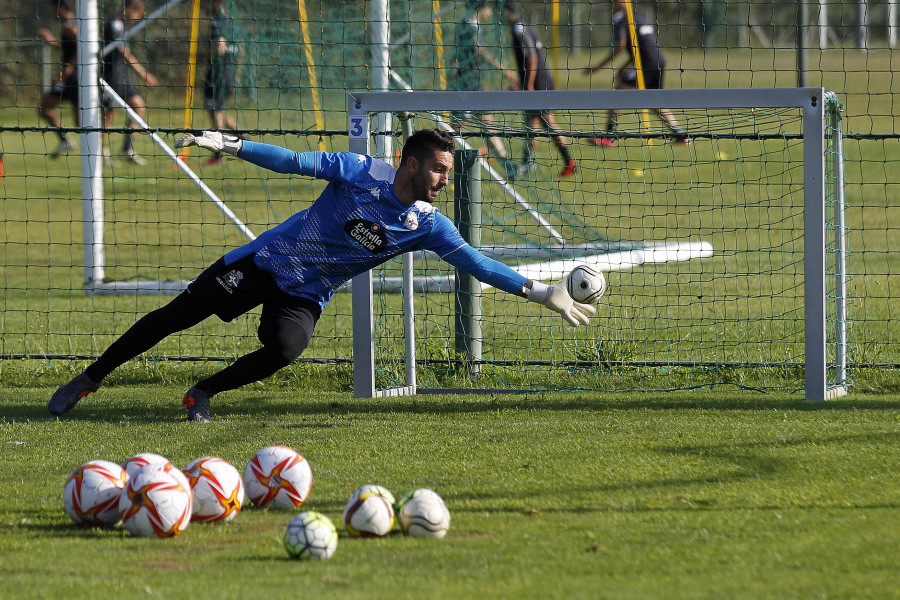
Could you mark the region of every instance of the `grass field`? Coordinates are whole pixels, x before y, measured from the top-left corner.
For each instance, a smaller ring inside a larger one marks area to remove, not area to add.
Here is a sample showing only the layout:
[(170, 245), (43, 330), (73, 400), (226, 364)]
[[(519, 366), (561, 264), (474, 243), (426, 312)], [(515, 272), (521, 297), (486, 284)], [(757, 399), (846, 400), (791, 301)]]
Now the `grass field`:
[[(212, 425), (187, 424), (177, 403), (183, 388), (163, 385), (113, 385), (88, 398), (64, 419), (50, 419), (43, 408), (52, 388), (28, 388), (0, 394), (0, 589), (4, 598), (116, 598), (126, 596), (178, 598), (201, 594), (213, 598), (310, 597), (369, 598), (895, 598), (900, 587), (898, 490), (900, 397), (858, 395), (824, 404), (810, 404), (780, 395), (681, 393), (606, 396), (563, 394), (517, 396), (427, 397), (360, 401), (344, 393), (284, 392), (273, 386), (228, 393), (216, 399)], [(451, 530), (445, 540), (412, 540), (397, 533), (379, 540), (351, 539), (342, 532), (336, 555), (325, 564), (289, 561), (279, 538), (292, 513), (246, 509), (227, 525), (191, 524), (182, 536), (168, 540), (136, 539), (122, 531), (74, 527), (62, 509), (61, 493), (69, 471), (95, 457), (119, 462), (141, 450), (163, 454), (180, 466), (201, 455), (221, 455), (241, 470), (257, 448), (276, 443), (293, 445), (311, 461), (315, 480), (306, 508), (323, 511), (339, 524), (344, 502), (359, 484), (378, 482), (398, 493), (429, 486), (443, 495), (452, 514)]]
[[(898, 507), (900, 388), (896, 369), (851, 369), (856, 391), (848, 398), (817, 404), (802, 402), (802, 349), (798, 214), (792, 199), (773, 204), (771, 189), (795, 189), (795, 148), (761, 155), (759, 145), (696, 143), (689, 149), (627, 141), (610, 153), (578, 143), (581, 171), (576, 182), (556, 182), (557, 158), (549, 144), (541, 142), (538, 177), (521, 187), (555, 217), (575, 206), (586, 225), (612, 239), (711, 236), (728, 251), (705, 263), (677, 263), (619, 273), (594, 325), (574, 334), (530, 305), (489, 293), (485, 299), (488, 358), (594, 360), (591, 370), (502, 367), (491, 376), (514, 387), (583, 387), (591, 392), (356, 400), (351, 393), (349, 296), (339, 294), (328, 308), (305, 356), (338, 359), (334, 364), (296, 364), (267, 381), (216, 397), (212, 425), (186, 424), (179, 400), (192, 382), (256, 345), (253, 314), (226, 326), (212, 319), (122, 367), (65, 419), (50, 419), (45, 407), (51, 393), (134, 321), (166, 298), (83, 296), (79, 158), (49, 160), (54, 136), (3, 129), (0, 134), (6, 177), (0, 187), (0, 356), (32, 356), (0, 361), (0, 598), (118, 598), (124, 596), (254, 598), (310, 597), (363, 598), (896, 598), (900, 588)], [(62, 487), (73, 468), (95, 457), (119, 462), (138, 452), (157, 452), (181, 466), (203, 455), (219, 455), (242, 469), (255, 450), (276, 443), (292, 445), (310, 460), (316, 480), (307, 506), (339, 521), (345, 500), (362, 483), (381, 483), (397, 494), (429, 486), (443, 495), (453, 516), (450, 535), (443, 541), (341, 538), (335, 558), (323, 564), (290, 562), (279, 539), (292, 514), (247, 509), (227, 526), (192, 525), (178, 538), (164, 541), (133, 539), (121, 530), (84, 529), (72, 525), (62, 509)], [(188, 279), (243, 239), (140, 137), (136, 147), (152, 161), (144, 168), (117, 162), (106, 171), (105, 189), (109, 236), (108, 273), (111, 278)], [(851, 362), (900, 364), (895, 300), (900, 293), (897, 140), (855, 140), (846, 144), (851, 261)], [(845, 101), (848, 132), (897, 132), (891, 84), (900, 53), (822, 53), (820, 81)], [(206, 168), (196, 152), (190, 163), (257, 233), (305, 207), (322, 183), (267, 174), (241, 162)], [(793, 52), (705, 52), (683, 51), (679, 87), (793, 85)], [(451, 299), (446, 294), (419, 297), (420, 383), (436, 386), (454, 383)], [(616, 368), (616, 360), (780, 360), (767, 368)], [(183, 116), (178, 109), (158, 106), (149, 95), (153, 127), (178, 127)], [(0, 110), (0, 125), (28, 127), (36, 123), (34, 107)], [(380, 326), (397, 329), (397, 297), (380, 298)], [(314, 136), (261, 137), (302, 151), (318, 147)], [(272, 111), (244, 107), (242, 125), (265, 128)], [(497, 217), (509, 211), (509, 200), (488, 186), (486, 202)], [(532, 234), (532, 222), (517, 213), (502, 226)], [(279, 120), (278, 128), (312, 126), (306, 114)], [(326, 116), (329, 127), (343, 127), (342, 105)], [(574, 72), (569, 88), (601, 86)], [(381, 352), (392, 359), (399, 341), (387, 338)], [(638, 393), (621, 390), (700, 388), (666, 393)], [(344, 138), (332, 138), (328, 149), (343, 150)], [(768, 394), (732, 391), (741, 388), (777, 390)], [(744, 70), (751, 58), (769, 69)], [(448, 195), (439, 208), (452, 214)]]

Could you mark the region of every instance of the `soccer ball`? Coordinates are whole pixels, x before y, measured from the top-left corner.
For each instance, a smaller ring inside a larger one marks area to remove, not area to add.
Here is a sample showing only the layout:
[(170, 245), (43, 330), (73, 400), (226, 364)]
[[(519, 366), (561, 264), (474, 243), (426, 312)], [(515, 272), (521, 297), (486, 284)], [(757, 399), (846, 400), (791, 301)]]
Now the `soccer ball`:
[[(171, 465), (170, 460), (158, 454), (150, 453), (141, 453), (133, 456), (121, 463), (122, 468), (126, 471), (129, 477), (133, 476), (142, 468), (148, 465)], [(173, 464), (170, 468), (174, 468)]]
[(605, 293), (607, 286), (603, 273), (590, 267), (582, 265), (574, 268), (569, 274), (566, 279), (566, 287), (569, 295), (578, 302), (590, 304), (596, 303)]
[(65, 510), (76, 524), (83, 525), (113, 526), (120, 521), (118, 506), (120, 497), (127, 480), (126, 472), (117, 464), (103, 460), (92, 460), (78, 467), (69, 477), (64, 487), (63, 498)]
[(443, 538), (446, 534), (450, 525), (450, 514), (442, 498), (434, 491), (422, 488), (411, 491), (401, 498), (397, 506), (397, 516), (403, 533), (412, 537)]
[(292, 558), (303, 560), (322, 560), (330, 558), (335, 552), (338, 541), (337, 531), (330, 519), (321, 513), (309, 511), (300, 513), (291, 519), (286, 527), (284, 535), (284, 547)]
[(200, 522), (231, 521), (241, 509), (244, 499), (244, 485), (240, 474), (235, 467), (225, 460), (215, 457), (205, 457), (193, 461), (185, 467), (184, 474), (188, 479), (193, 498), (191, 520)]
[(395, 500), (390, 491), (381, 486), (369, 484), (361, 487), (354, 491), (345, 508), (343, 515), (344, 526), (351, 537), (381, 537), (387, 535), (393, 528), (395, 521), (393, 506)]
[(155, 537), (164, 538), (179, 535), (189, 525), (192, 506), (192, 497), (189, 483), (183, 473), (176, 468), (167, 469), (165, 465), (148, 465), (139, 470), (135, 475), (129, 478), (119, 502), (119, 511), (125, 528), (133, 535), (141, 537)]
[(308, 498), (312, 484), (312, 473), (308, 462), (305, 458), (290, 447), (279, 445), (273, 445), (259, 450), (249, 462), (243, 474), (243, 478), (247, 494), (256, 506), (262, 508), (291, 509), (298, 507)]

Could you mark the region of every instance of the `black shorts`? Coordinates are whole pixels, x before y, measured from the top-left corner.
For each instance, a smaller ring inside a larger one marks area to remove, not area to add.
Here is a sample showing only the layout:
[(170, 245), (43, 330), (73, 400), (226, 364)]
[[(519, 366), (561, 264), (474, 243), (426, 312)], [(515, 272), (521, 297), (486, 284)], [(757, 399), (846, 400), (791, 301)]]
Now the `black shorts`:
[(226, 101), (233, 93), (236, 74), (234, 69), (230, 67), (223, 67), (211, 66), (206, 73), (204, 87), (204, 106), (206, 110), (213, 111), (222, 111), (226, 109)]
[(321, 314), (321, 308), (316, 301), (288, 294), (279, 288), (269, 273), (259, 268), (254, 261), (252, 254), (227, 265), (222, 257), (205, 270), (187, 286), (187, 292), (200, 297), (222, 321), (228, 322), (262, 304), (265, 312), (299, 323), (308, 321), (307, 315), (311, 315), (316, 322)]
[[(644, 79), (645, 89), (662, 89), (663, 83), (663, 70), (659, 68), (653, 69), (644, 69)], [(637, 71), (633, 68), (627, 68), (620, 71), (619, 80), (621, 84), (634, 88), (638, 88), (637, 79)]]
[[(140, 94), (137, 89), (126, 76), (115, 78), (107, 79), (107, 82), (115, 93), (123, 99), (127, 100)], [(104, 93), (102, 103), (104, 109), (113, 109), (118, 108), (118, 105), (111, 102)]]
[(54, 82), (47, 95), (57, 97), (60, 101), (64, 100), (70, 102), (77, 107), (79, 102), (78, 75), (76, 70), (66, 80)]

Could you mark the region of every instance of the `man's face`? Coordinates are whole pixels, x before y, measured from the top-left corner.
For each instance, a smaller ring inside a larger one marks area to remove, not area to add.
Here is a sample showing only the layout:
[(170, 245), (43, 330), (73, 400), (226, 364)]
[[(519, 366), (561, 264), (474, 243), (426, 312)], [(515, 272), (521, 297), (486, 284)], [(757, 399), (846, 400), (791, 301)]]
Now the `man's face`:
[[(442, 189), (449, 184), (449, 175), (452, 169), (453, 159), (452, 154), (447, 151), (437, 151), (432, 155), (420, 162), (416, 161), (412, 181), (412, 189), (415, 199), (433, 203)], [(415, 160), (413, 156), (410, 160)]]
[(145, 11), (144, 6), (140, 5), (140, 3), (138, 3), (126, 8), (124, 12), (125, 19), (129, 21), (138, 21), (142, 19), (144, 15)]

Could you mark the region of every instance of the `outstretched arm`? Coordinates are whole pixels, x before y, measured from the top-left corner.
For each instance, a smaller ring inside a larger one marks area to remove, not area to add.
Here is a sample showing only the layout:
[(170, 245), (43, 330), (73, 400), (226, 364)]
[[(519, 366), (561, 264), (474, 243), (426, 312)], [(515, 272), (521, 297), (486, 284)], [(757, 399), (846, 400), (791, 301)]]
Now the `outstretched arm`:
[(176, 149), (195, 145), (208, 150), (232, 154), (259, 166), (276, 172), (312, 176), (316, 176), (316, 152), (297, 152), (278, 146), (245, 140), (233, 135), (224, 134), (214, 131), (205, 131), (200, 135), (188, 134), (178, 140), (175, 145)]
[(465, 244), (443, 257), (447, 262), (473, 275), (480, 281), (507, 292), (540, 304), (558, 313), (572, 326), (589, 323), (589, 318), (597, 310), (592, 306), (576, 302), (568, 294), (565, 283), (566, 279), (549, 286), (540, 282), (528, 279), (504, 264), (489, 258), (467, 244)]

